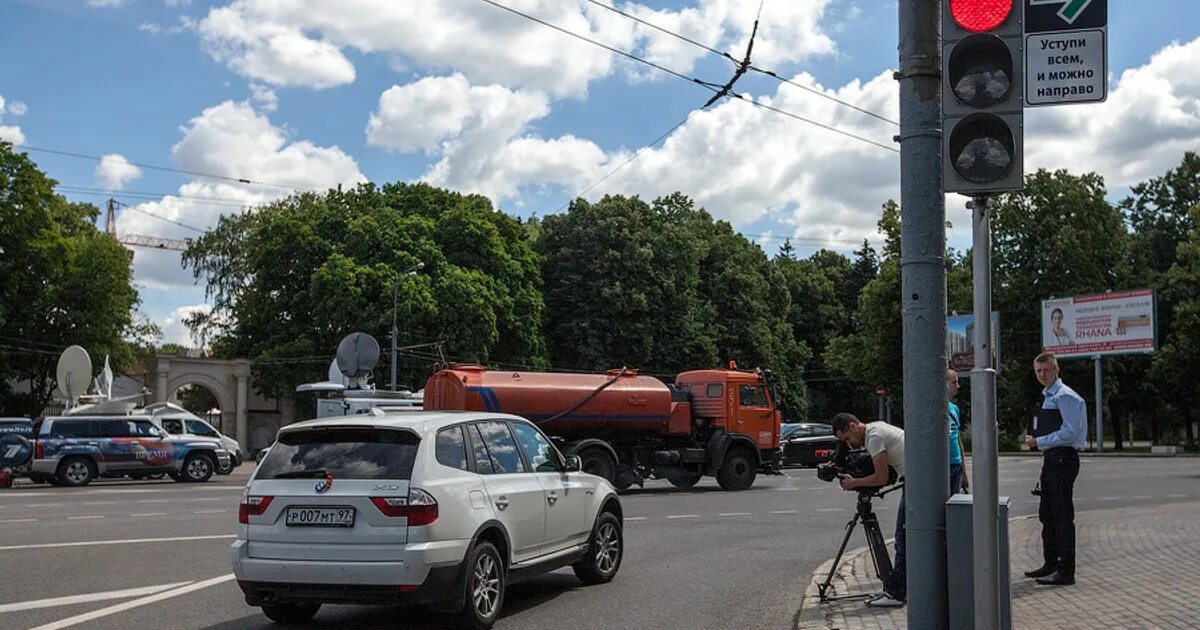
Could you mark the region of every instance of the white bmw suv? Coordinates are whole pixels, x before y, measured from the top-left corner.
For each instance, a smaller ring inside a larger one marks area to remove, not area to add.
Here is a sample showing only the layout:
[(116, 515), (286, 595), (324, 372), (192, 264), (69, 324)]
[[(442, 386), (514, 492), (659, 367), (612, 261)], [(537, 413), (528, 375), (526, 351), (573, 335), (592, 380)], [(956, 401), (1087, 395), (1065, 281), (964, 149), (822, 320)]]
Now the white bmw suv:
[(584, 583), (610, 582), (619, 569), (624, 548), (622, 507), (612, 486), (603, 478), (580, 472), (578, 457), (565, 458), (531, 422), (513, 415), (473, 412), (379, 413), (305, 421), (282, 428), (273, 447), (249, 480), (240, 504), (237, 537), (231, 549), (235, 575), (249, 605), (260, 606), (270, 619), (288, 624), (311, 620), (322, 604), (429, 604), (438, 611), (459, 613), (470, 627), (490, 628), (500, 614), (507, 582), (569, 565)]

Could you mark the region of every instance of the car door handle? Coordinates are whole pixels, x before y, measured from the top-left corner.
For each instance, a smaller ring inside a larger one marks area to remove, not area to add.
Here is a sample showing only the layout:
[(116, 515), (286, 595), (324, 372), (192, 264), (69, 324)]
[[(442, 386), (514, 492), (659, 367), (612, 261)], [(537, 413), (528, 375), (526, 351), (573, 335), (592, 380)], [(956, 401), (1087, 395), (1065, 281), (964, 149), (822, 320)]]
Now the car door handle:
[(498, 509), (502, 510), (506, 509), (509, 505), (509, 501), (506, 496), (502, 496), (495, 499), (495, 504)]
[(558, 498), (555, 492), (551, 492), (547, 494), (547, 499), (550, 504), (553, 505), (555, 504)]

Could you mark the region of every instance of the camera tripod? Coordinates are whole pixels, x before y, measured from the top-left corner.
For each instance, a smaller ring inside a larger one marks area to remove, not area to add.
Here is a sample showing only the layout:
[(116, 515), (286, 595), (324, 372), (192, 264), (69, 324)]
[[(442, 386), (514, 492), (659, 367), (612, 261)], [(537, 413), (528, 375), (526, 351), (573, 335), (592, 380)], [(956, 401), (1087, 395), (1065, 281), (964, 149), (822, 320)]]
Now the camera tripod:
[(887, 494), (903, 487), (903, 483), (899, 483), (887, 488), (876, 490), (859, 490), (855, 515), (847, 524), (843, 540), (828, 574), (823, 582), (818, 585), (819, 599), (823, 602), (869, 596), (870, 593), (851, 594), (835, 597), (827, 596), (827, 592), (855, 527), (861, 520), (876, 573), (885, 584), (889, 581), (893, 569), (891, 560), (888, 554), (878, 520), (872, 509), (871, 502), (873, 498), (881, 498)]

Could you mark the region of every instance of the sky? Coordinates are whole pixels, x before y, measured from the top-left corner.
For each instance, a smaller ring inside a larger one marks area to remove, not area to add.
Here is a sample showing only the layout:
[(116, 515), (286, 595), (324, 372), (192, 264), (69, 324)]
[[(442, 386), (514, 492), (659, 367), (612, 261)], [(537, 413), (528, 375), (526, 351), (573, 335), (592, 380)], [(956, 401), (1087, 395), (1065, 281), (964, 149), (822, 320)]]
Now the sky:
[[(899, 161), (891, 142), (897, 118), (897, 3), (893, 0), (763, 0), (752, 63), (791, 82), (752, 72), (737, 83), (738, 92), (812, 123), (729, 98), (701, 109), (712, 93), (690, 81), (626, 58), (480, 0), (0, 0), (0, 138), (22, 145), (69, 199), (103, 205), (110, 196), (122, 204), (117, 216), (118, 234), (192, 238), (227, 215), (291, 193), (359, 182), (417, 181), (488, 196), (503, 211), (523, 218), (559, 213), (570, 199), (616, 193), (652, 198), (679, 190), (774, 254), (787, 236), (803, 257), (822, 247), (849, 253), (865, 238), (882, 243), (875, 227), (882, 202), (899, 196)], [(1109, 0), (1109, 99), (1104, 103), (1026, 109), (1025, 167), (1099, 172), (1116, 202), (1135, 184), (1179, 164), (1184, 151), (1200, 149), (1200, 4), (1192, 0)], [(595, 0), (491, 0), (684, 75), (720, 84), (733, 74), (729, 60), (598, 6), (601, 2), (718, 51), (743, 55), (760, 0)], [(172, 252), (138, 248), (133, 263), (144, 314), (163, 328), (164, 342), (193, 343), (182, 318), (207, 304), (204, 287)], [(959, 195), (946, 199), (952, 247), (968, 248), (970, 218)]]

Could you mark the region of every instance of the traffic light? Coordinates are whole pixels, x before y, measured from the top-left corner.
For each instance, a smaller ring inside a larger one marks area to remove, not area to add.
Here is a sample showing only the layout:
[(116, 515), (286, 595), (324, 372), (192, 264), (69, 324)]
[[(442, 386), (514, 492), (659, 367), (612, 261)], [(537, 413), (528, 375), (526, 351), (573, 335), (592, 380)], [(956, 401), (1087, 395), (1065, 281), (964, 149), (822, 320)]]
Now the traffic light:
[(945, 191), (978, 194), (1021, 189), (1023, 180), (1023, 12), (1024, 0), (942, 0), (942, 70), (943, 178)]

